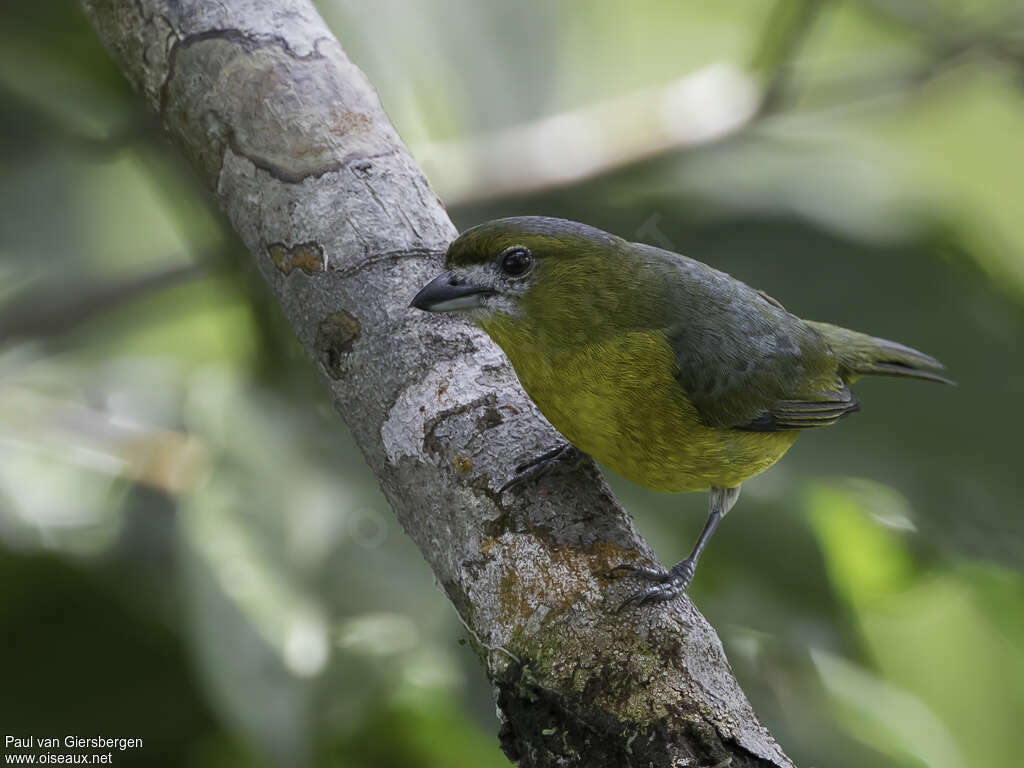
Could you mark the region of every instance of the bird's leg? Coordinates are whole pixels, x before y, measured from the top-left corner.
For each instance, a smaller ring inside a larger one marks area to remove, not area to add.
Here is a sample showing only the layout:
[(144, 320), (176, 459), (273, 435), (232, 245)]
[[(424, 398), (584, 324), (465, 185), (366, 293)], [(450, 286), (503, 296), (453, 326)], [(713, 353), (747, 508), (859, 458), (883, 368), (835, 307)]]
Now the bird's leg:
[(738, 486), (734, 488), (720, 488), (714, 487), (710, 490), (708, 519), (690, 555), (668, 570), (646, 566), (627, 564), (619, 565), (611, 571), (614, 576), (620, 573), (630, 573), (655, 583), (633, 594), (622, 603), (620, 610), (632, 605), (641, 605), (651, 602), (660, 602), (673, 599), (686, 590), (693, 578), (697, 564), (707, 544), (720, 522), (733, 506), (738, 498), (740, 490)]
[(514, 471), (514, 476), (499, 489), (498, 494), (502, 494), (506, 491), (519, 486), (528, 481), (535, 480), (547, 474), (560, 465), (574, 466), (582, 460), (583, 454), (568, 442), (560, 443), (553, 448), (538, 455), (516, 467)]

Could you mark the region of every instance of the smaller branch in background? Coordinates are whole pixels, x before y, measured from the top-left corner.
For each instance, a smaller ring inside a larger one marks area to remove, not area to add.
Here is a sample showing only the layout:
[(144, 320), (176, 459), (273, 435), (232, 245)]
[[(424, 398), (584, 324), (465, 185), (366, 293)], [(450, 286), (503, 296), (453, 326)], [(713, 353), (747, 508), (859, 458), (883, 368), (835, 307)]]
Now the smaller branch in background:
[(791, 100), (788, 93), (793, 73), (793, 63), (811, 31), (823, 5), (823, 0), (777, 0), (765, 26), (760, 43), (752, 59), (751, 70), (763, 80), (763, 93), (758, 113), (759, 117), (771, 114), (781, 108), (784, 102)]
[(531, 193), (575, 184), (592, 177), (673, 150), (702, 146), (719, 140), (745, 127), (758, 112), (761, 97), (757, 85), (749, 76), (727, 64), (716, 64), (693, 72), (662, 87), (647, 88), (628, 95), (467, 140), (413, 146), (413, 153), (437, 186), (439, 194), (448, 206)]
[[(464, 140), (413, 146), (413, 153), (428, 172), (445, 204), (454, 207), (504, 198), (529, 195), (569, 186), (669, 153), (704, 149), (748, 131), (791, 108), (797, 97), (795, 62), (825, 4), (825, 0), (778, 0), (765, 21), (764, 31), (747, 73), (722, 62), (696, 71), (661, 87), (648, 88), (625, 96)], [(982, 56), (1024, 71), (1024, 47), (1017, 24), (1008, 31), (948, 35), (953, 22), (939, 23), (930, 4), (920, 3), (884, 18), (907, 26), (919, 22), (931, 55), (923, 63), (902, 69), (867, 72), (858, 67), (854, 74), (809, 77), (801, 72), (801, 89), (814, 103), (799, 116), (813, 121), (847, 107), (863, 108), (879, 101), (915, 95), (924, 85), (957, 66)], [(864, 0), (865, 5), (884, 15), (889, 3)]]
[(97, 316), (176, 285), (203, 277), (209, 273), (206, 259), (197, 262), (166, 267), (150, 272), (104, 282), (70, 287), (62, 280), (59, 285), (48, 284), (14, 298), (0, 312), (0, 344), (19, 339), (53, 338), (75, 329), (83, 323)]
[(661, 87), (648, 88), (621, 97), (465, 141), (425, 144), (413, 148), (413, 154), (436, 184), (442, 198), (449, 206), (520, 195), (566, 186), (669, 152), (704, 147), (733, 135), (780, 108), (786, 97), (793, 61), (806, 40), (824, 0), (779, 0), (769, 17), (763, 37), (754, 56), (752, 75), (722, 63), (702, 68)]

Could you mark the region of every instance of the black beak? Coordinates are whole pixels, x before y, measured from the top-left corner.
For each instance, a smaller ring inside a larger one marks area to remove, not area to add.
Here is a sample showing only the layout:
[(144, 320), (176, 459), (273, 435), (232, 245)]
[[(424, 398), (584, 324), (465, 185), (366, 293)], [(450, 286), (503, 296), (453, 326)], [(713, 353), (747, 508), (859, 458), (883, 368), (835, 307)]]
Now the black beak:
[(481, 306), (481, 297), (495, 293), (492, 289), (475, 286), (449, 272), (444, 272), (423, 287), (412, 300), (410, 307), (433, 312), (447, 312), (473, 308)]

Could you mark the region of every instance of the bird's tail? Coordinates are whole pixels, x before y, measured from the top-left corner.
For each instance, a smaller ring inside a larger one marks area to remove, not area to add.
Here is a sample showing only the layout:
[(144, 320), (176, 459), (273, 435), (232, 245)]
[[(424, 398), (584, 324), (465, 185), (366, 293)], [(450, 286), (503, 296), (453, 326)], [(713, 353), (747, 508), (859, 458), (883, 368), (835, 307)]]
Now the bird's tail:
[(818, 322), (807, 323), (823, 335), (835, 354), (840, 366), (840, 375), (849, 384), (864, 375), (882, 375), (915, 378), (949, 384), (955, 383), (938, 373), (945, 369), (942, 363), (930, 356), (904, 345), (837, 326)]

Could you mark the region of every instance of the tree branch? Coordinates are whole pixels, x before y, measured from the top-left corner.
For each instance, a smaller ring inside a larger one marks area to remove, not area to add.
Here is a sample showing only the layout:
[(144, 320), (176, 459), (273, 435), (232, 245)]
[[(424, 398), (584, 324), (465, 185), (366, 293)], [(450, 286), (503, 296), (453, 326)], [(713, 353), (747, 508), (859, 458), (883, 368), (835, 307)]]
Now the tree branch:
[(406, 532), (413, 538), (471, 632), (497, 694), (503, 749), (520, 766), (788, 766), (792, 765), (756, 718), (733, 676), (714, 631), (687, 600), (617, 615), (614, 609), (635, 585), (607, 579), (609, 569), (622, 560), (653, 561), (653, 555), (591, 465), (565, 477), (551, 478), (503, 503), (494, 492), (517, 461), (558, 439), (525, 396), (502, 355), (481, 332), (459, 321), (412, 312), (406, 306), (415, 289), (436, 273), (454, 227), (385, 116), (370, 84), (350, 61), (307, 0), (134, 0), (83, 0), (83, 6), (108, 49), (209, 185), (255, 259), (375, 473)]

